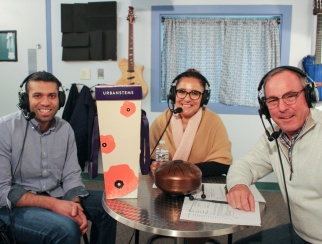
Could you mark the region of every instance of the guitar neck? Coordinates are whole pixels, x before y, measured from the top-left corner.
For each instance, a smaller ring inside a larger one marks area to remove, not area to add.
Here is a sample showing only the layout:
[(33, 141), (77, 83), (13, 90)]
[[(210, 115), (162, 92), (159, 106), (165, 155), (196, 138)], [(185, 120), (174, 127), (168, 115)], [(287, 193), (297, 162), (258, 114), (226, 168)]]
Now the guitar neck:
[(128, 44), (129, 42), (128, 53), (128, 72), (134, 72), (134, 58), (133, 41), (133, 23), (129, 22), (129, 40)]
[(316, 37), (315, 58), (315, 63), (317, 64), (321, 64), (321, 49), (322, 41), (321, 43), (322, 36), (321, 38), (322, 32), (322, 13), (318, 13), (317, 16), (317, 26)]

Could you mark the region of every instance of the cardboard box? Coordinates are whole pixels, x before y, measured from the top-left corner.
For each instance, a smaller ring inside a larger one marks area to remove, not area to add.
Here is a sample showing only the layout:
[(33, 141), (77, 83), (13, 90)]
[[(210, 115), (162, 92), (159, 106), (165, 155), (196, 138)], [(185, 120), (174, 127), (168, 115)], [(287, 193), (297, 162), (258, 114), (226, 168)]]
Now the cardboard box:
[(96, 99), (97, 101), (98, 117), (100, 136), (100, 146), (102, 157), (104, 176), (105, 193), (107, 199), (122, 198), (137, 198), (137, 192), (140, 168), (140, 143), (141, 109), (142, 90), (141, 86), (98, 86), (95, 90)]

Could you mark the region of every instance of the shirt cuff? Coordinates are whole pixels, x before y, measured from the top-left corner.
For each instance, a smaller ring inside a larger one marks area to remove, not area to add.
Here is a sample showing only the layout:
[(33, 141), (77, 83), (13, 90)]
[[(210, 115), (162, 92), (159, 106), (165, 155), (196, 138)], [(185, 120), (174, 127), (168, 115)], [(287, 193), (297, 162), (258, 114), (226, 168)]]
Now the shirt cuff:
[(74, 198), (79, 196), (80, 197), (85, 197), (90, 194), (88, 192), (83, 186), (79, 186), (71, 189), (67, 192), (66, 193), (63, 197), (62, 199), (65, 200), (73, 200)]
[(17, 185), (13, 185), (10, 190), (8, 194), (8, 198), (9, 200), (13, 206), (16, 205), (16, 204), (19, 200), (27, 191), (20, 185), (15, 184)]

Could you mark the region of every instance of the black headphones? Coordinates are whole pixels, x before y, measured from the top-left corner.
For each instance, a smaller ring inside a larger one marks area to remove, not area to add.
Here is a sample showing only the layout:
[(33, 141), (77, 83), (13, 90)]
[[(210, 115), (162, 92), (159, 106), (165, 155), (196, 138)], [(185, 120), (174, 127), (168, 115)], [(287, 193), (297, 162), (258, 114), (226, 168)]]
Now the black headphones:
[(268, 120), (269, 119), (271, 118), (269, 112), (269, 110), (265, 102), (265, 98), (264, 96), (260, 97), (260, 92), (262, 89), (265, 81), (268, 76), (272, 73), (278, 69), (281, 69), (293, 71), (303, 77), (307, 79), (307, 85), (304, 87), (305, 97), (309, 108), (312, 108), (317, 101), (319, 101), (319, 97), (318, 90), (315, 83), (314, 82), (304, 71), (296, 67), (290, 66), (281, 66), (273, 69), (266, 74), (261, 80), (258, 87), (258, 100), (260, 108), (259, 109), (259, 113), (264, 114)]
[[(19, 101), (18, 106), (23, 110), (25, 110), (29, 112), (30, 108), (29, 107), (29, 98), (27, 92), (23, 91), (22, 92), (22, 87), (30, 80), (32, 79), (34, 75), (43, 73), (46, 75), (50, 75), (50, 79), (46, 80), (47, 81), (52, 81), (59, 85), (57, 86), (63, 90), (58, 92), (59, 105), (59, 109), (64, 106), (66, 98), (65, 92), (62, 86), (62, 83), (53, 75), (47, 72), (43, 71), (39, 71), (31, 74), (26, 77), (21, 84), (20, 87), (21, 90), (18, 93)], [(37, 80), (42, 80), (38, 77), (37, 75)]]
[(170, 100), (173, 104), (175, 103), (176, 95), (176, 90), (177, 82), (183, 77), (193, 77), (198, 79), (201, 80), (203, 87), (204, 85), (204, 90), (201, 101), (200, 106), (201, 107), (205, 105), (209, 102), (211, 90), (210, 89), (210, 85), (206, 78), (203, 75), (196, 71), (192, 72), (193, 71), (186, 71), (180, 74), (172, 81), (170, 89), (168, 96), (168, 101)]

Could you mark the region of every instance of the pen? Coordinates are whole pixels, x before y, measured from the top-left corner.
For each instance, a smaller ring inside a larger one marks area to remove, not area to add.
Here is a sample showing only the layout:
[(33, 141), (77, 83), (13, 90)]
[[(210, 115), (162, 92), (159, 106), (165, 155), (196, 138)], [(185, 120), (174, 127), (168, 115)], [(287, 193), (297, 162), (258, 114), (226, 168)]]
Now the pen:
[(212, 200), (198, 199), (193, 199), (197, 201), (202, 201), (216, 203), (224, 204), (228, 204), (228, 202), (226, 201)]

